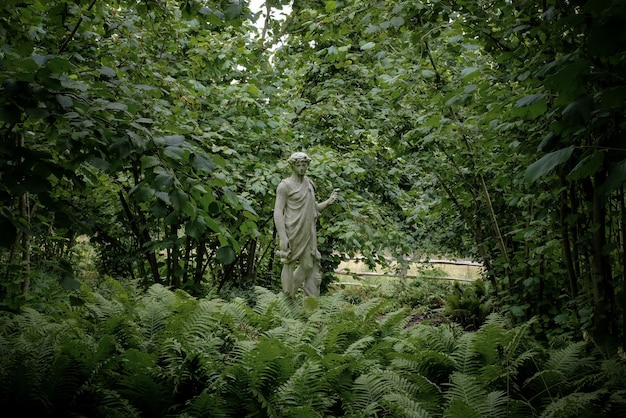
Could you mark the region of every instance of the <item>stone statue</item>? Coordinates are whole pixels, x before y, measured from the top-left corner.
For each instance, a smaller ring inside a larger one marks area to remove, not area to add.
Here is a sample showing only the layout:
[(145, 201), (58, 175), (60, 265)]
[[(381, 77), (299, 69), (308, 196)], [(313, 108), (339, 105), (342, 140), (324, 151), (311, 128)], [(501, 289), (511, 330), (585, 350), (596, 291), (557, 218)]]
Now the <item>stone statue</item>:
[(335, 189), (326, 201), (317, 204), (315, 193), (315, 185), (305, 174), (311, 160), (305, 152), (297, 152), (292, 154), (288, 160), (292, 170), (292, 175), (281, 181), (277, 188), (274, 212), (274, 220), (280, 243), (280, 249), (276, 251), (283, 264), (281, 279), (283, 291), (293, 297), (300, 286), (303, 284), (305, 295), (319, 297), (322, 273), (320, 263), (321, 255), (317, 249), (316, 222), (319, 213), (337, 200), (339, 189)]

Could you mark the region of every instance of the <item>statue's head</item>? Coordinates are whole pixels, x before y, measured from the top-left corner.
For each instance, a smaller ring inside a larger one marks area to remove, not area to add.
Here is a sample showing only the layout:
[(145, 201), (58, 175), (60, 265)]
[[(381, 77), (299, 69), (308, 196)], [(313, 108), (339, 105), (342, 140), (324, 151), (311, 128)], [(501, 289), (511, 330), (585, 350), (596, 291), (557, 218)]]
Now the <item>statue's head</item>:
[(287, 160), (290, 165), (292, 165), (297, 162), (301, 161), (305, 161), (307, 164), (310, 163), (311, 159), (306, 153), (302, 152), (295, 152), (290, 156), (288, 160)]

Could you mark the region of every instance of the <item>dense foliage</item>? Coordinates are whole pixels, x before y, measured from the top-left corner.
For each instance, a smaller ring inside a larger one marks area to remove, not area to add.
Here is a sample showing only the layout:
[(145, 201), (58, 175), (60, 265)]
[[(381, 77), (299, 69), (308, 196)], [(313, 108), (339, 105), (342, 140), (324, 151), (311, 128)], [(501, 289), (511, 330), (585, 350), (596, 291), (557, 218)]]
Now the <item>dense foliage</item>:
[[(534, 336), (590, 334), (626, 344), (626, 232), (624, 120), (626, 57), (625, 11), (620, 0), (545, 0), (541, 1), (429, 0), (264, 1), (265, 16), (252, 13), (244, 0), (128, 1), (6, 0), (0, 6), (0, 290), (2, 309), (17, 312), (42, 306), (50, 293), (77, 290), (83, 281), (110, 275), (121, 281), (138, 280), (146, 289), (156, 284), (201, 296), (213, 288), (277, 285), (271, 215), (275, 186), (288, 172), (284, 157), (302, 148), (315, 157), (311, 173), (323, 198), (336, 186), (342, 189), (342, 201), (320, 218), (320, 243), (325, 271), (332, 271), (343, 255), (362, 254), (369, 263), (384, 262), (384, 256), (443, 254), (472, 257), (484, 264), (493, 303), (520, 324), (528, 320)], [(95, 248), (94, 265), (85, 266), (84, 251)], [(71, 301), (78, 306), (88, 301), (73, 294)]]
[(556, 338), (546, 347), (531, 336), (532, 321), (515, 327), (495, 313), (475, 332), (464, 332), (458, 325), (407, 324), (411, 317), (388, 298), (371, 298), (353, 306), (342, 293), (296, 301), (259, 287), (245, 299), (194, 298), (182, 290), (172, 291), (160, 285), (152, 285), (145, 294), (134, 287), (124, 288), (111, 278), (96, 291), (83, 286), (80, 293), (86, 304), (75, 308), (62, 301), (50, 301), (45, 313), (29, 308), (21, 314), (5, 314), (0, 317), (0, 397), (1, 404), (26, 416), (153, 417), (169, 416), (190, 417), (460, 417), (563, 417), (622, 416), (626, 413), (626, 364), (602, 351), (596, 343)]

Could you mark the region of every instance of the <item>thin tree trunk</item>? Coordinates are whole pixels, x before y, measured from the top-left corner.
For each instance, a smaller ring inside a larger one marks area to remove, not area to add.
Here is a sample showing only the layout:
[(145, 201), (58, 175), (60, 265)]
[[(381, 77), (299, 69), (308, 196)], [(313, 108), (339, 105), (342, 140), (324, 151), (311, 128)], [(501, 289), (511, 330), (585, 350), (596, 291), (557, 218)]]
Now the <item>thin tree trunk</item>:
[(594, 230), (592, 233), (592, 252), (594, 296), (595, 308), (595, 329), (600, 334), (608, 334), (612, 327), (612, 323), (616, 320), (612, 316), (612, 306), (614, 301), (611, 295), (611, 266), (604, 252), (606, 241), (606, 212), (605, 199), (598, 192), (598, 188), (604, 182), (605, 176), (603, 172), (597, 172), (594, 181), (594, 185), (592, 203), (592, 219)]
[(192, 240), (191, 236), (187, 235), (186, 240), (185, 248), (185, 252), (183, 264), (184, 266), (182, 274), (182, 283), (187, 283), (189, 276), (189, 272), (191, 261)]
[(621, 216), (620, 221), (621, 241), (620, 250), (622, 253), (622, 350), (626, 352), (626, 312), (623, 311), (626, 309), (626, 204), (624, 201), (624, 186), (622, 185), (619, 192), (619, 200)]
[[(21, 263), (21, 270), (23, 278), (22, 287), (22, 294), (25, 295), (29, 292), (31, 283), (30, 278), (31, 244), (31, 243), (29, 234), (25, 232), (21, 234), (21, 248), (22, 252)], [(30, 225), (31, 220), (29, 192), (25, 192), (20, 198), (20, 215), (25, 221), (27, 225)]]
[(119, 198), (131, 227), (131, 229), (137, 240), (142, 251), (145, 255), (150, 266), (153, 279), (155, 283), (160, 283), (161, 281), (158, 265), (155, 253), (144, 248), (150, 241), (149, 231), (144, 226), (141, 230), (136, 219), (131, 210), (121, 190), (118, 193)]
[(204, 240), (200, 239), (197, 246), (196, 253), (196, 265), (194, 277), (194, 283), (199, 285), (202, 281), (204, 269), (203, 267), (204, 263), (204, 257), (206, 253), (206, 245)]
[(574, 268), (574, 263), (572, 255), (570, 240), (569, 229), (567, 222), (567, 217), (569, 213), (567, 205), (567, 190), (564, 176), (561, 179), (561, 184), (562, 188), (561, 197), (560, 221), (562, 232), (562, 242), (564, 253), (570, 291), (570, 296), (573, 300), (576, 298), (578, 293), (577, 278)]

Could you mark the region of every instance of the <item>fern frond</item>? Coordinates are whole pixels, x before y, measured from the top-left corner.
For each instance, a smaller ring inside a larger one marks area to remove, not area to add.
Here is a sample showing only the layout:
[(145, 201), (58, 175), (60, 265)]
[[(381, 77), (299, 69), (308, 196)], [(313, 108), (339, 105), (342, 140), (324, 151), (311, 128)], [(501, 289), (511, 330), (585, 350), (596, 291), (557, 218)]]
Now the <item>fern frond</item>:
[(407, 396), (399, 393), (394, 393), (390, 394), (384, 395), (383, 400), (388, 404), (388, 408), (395, 412), (394, 417), (395, 415), (409, 418), (427, 418), (431, 416), (428, 411), (423, 408), (419, 403)]
[(566, 378), (560, 371), (551, 369), (545, 369), (536, 373), (525, 381), (523, 385), (524, 391), (529, 395), (527, 395), (531, 400), (544, 398), (545, 397), (552, 399), (558, 397), (565, 387), (567, 383)]
[(487, 393), (478, 382), (475, 378), (469, 375), (456, 372), (450, 376), (450, 382), (444, 396), (449, 401), (457, 400), (471, 406), (477, 410), (479, 406), (484, 403)]
[(350, 344), (346, 349), (343, 354), (346, 356), (358, 356), (362, 355), (364, 351), (377, 341), (372, 335), (368, 335)]
[(122, 303), (116, 300), (108, 298), (97, 292), (93, 292), (92, 297), (95, 301), (86, 303), (85, 306), (92, 314), (96, 318), (101, 321), (103, 321), (109, 318), (120, 316), (124, 313), (126, 309)]
[(328, 296), (325, 296), (319, 299), (319, 308), (312, 312), (309, 318), (309, 322), (314, 323), (326, 323), (330, 322), (330, 318), (334, 318), (341, 315), (350, 304), (346, 301), (342, 292), (336, 292)]
[(427, 325), (420, 324), (408, 330), (407, 329), (408, 339), (413, 345), (423, 348), (446, 353), (451, 353), (456, 350), (457, 340), (466, 334), (460, 331), (455, 325), (444, 324), (437, 327), (434, 327)]
[(187, 402), (184, 412), (179, 415), (179, 418), (186, 416), (190, 418), (226, 418), (230, 416), (229, 412), (224, 403), (224, 401), (220, 394), (211, 391), (206, 388), (203, 392)]
[(387, 313), (379, 323), (379, 329), (382, 336), (386, 337), (393, 336), (397, 336), (404, 328), (410, 319), (406, 314), (406, 309), (400, 309), (393, 312)]
[(449, 356), (455, 361), (456, 367), (456, 371), (463, 374), (472, 375), (478, 374), (482, 366), (480, 355), (474, 351), (473, 347), (476, 336), (476, 334), (471, 332), (462, 335), (457, 342), (457, 346), (455, 351)]
[(374, 414), (385, 408), (383, 401), (387, 395), (396, 394), (400, 394), (414, 399), (419, 394), (420, 390), (419, 386), (410, 380), (392, 371), (386, 370), (373, 369), (370, 373), (362, 374), (355, 380), (351, 391), (353, 396), (350, 405), (350, 411), (369, 411)]
[(448, 391), (444, 395), (449, 402), (444, 415), (452, 417), (460, 413), (470, 416), (492, 417), (494, 418), (507, 417), (507, 406), (509, 399), (505, 392), (499, 391), (487, 392), (474, 377), (455, 372), (451, 377)]
[(336, 402), (336, 398), (329, 394), (329, 388), (324, 378), (324, 370), (320, 363), (306, 360), (278, 389), (276, 393), (279, 400), (279, 409), (283, 416), (294, 416), (303, 412), (301, 408), (306, 407), (320, 416), (327, 416), (326, 412), (330, 406)]
[(253, 308), (256, 313), (261, 316), (265, 314), (270, 309), (276, 309), (281, 318), (299, 319), (302, 318), (302, 310), (300, 304), (283, 292), (275, 293), (263, 287), (257, 286), (254, 288), (256, 296), (256, 303)]
[(373, 415), (380, 411), (383, 407), (380, 402), (386, 394), (393, 393), (393, 385), (378, 373), (371, 373), (359, 376), (354, 382), (352, 389), (353, 399), (350, 406), (351, 411), (367, 411)]
[(597, 411), (597, 405), (594, 404), (600, 398), (606, 395), (606, 390), (599, 390), (591, 393), (584, 393), (576, 392), (555, 400), (550, 403), (543, 411), (540, 417), (543, 418), (550, 418), (554, 417), (563, 418), (576, 418), (585, 416), (590, 417), (594, 416)]
[(558, 371), (564, 375), (569, 376), (573, 374), (580, 367), (585, 351), (586, 343), (582, 341), (569, 344), (561, 349), (551, 351), (549, 360), (545, 364), (546, 368)]
[(194, 308), (194, 310), (186, 316), (184, 321), (181, 324), (181, 331), (186, 340), (196, 340), (194, 339), (204, 340), (210, 337), (217, 325), (216, 324), (217, 321), (214, 315), (216, 311), (211, 301), (205, 300), (200, 300)]
[(285, 344), (291, 348), (295, 349), (302, 344), (310, 345), (312, 341), (318, 333), (320, 331), (301, 320), (285, 318), (283, 319), (282, 324), (263, 333), (264, 336), (270, 338), (278, 338)]
[(389, 305), (389, 301), (379, 298), (372, 298), (359, 305), (357, 305), (354, 311), (356, 316), (364, 320), (364, 321), (376, 319), (377, 316), (384, 312), (384, 308)]

